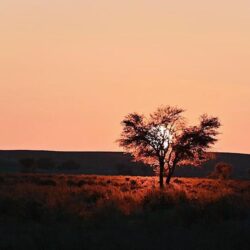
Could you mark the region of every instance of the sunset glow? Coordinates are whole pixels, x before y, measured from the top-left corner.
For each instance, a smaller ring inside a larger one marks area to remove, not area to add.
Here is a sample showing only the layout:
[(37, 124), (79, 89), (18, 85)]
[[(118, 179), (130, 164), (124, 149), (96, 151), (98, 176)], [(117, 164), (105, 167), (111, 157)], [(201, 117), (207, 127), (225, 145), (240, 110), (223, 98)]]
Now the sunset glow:
[(172, 136), (173, 137), (170, 133), (169, 129), (168, 129), (163, 125), (162, 125), (158, 127), (154, 127), (151, 129), (151, 133), (154, 134), (158, 135), (155, 137), (158, 137), (159, 141), (163, 141), (163, 145), (165, 149), (168, 147), (172, 140)]
[(0, 4), (0, 28), (1, 34), (0, 55), (0, 149), (35, 149), (97, 151), (114, 151), (121, 150), (115, 142), (121, 131), (120, 122), (126, 114), (133, 112), (149, 114), (160, 105), (176, 105), (187, 110), (185, 114), (191, 124), (196, 124), (199, 116), (205, 112), (218, 117), (222, 124), (219, 141), (215, 146), (214, 151), (250, 153), (250, 100), (250, 0), (234, 1), (228, 0), (214, 1), (183, 0), (173, 1), (137, 1), (61, 0), (36, 0), (2, 0)]

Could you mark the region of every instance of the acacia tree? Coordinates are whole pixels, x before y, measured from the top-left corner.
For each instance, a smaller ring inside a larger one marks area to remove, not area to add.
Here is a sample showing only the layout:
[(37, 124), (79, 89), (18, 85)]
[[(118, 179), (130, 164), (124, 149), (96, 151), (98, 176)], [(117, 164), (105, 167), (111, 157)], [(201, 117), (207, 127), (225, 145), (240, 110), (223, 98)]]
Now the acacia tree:
[(141, 161), (152, 166), (159, 173), (159, 179), (160, 187), (163, 188), (164, 184), (164, 173), (166, 177), (166, 182), (168, 185), (174, 173), (176, 166), (187, 165), (194, 165), (196, 166), (209, 159), (208, 149), (217, 141), (216, 137), (218, 134), (217, 130), (220, 126), (220, 123), (216, 117), (209, 117), (206, 115), (201, 115), (200, 122), (197, 126), (187, 126), (185, 117), (183, 116), (184, 110), (178, 107), (164, 106), (158, 109), (147, 117), (137, 113), (132, 113), (126, 116), (122, 122), (123, 130), (118, 141), (119, 145), (124, 148), (126, 152), (130, 153), (134, 158), (135, 161)]

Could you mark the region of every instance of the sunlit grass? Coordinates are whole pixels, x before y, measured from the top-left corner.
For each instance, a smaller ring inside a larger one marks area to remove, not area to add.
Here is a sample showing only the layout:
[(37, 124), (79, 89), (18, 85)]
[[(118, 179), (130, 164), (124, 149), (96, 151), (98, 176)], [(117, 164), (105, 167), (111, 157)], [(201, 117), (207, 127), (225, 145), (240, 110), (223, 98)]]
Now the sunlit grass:
[[(164, 249), (162, 243), (168, 238), (172, 244), (168, 249), (196, 249), (197, 244), (202, 247), (197, 249), (247, 249), (249, 236), (250, 202), (250, 181), (173, 178), (171, 185), (162, 190), (159, 189), (158, 178), (150, 177), (73, 175), (23, 174), (21, 175), (0, 175), (0, 230), (2, 230), (0, 245), (1, 249), (88, 249)], [(196, 235), (200, 235), (194, 240), (189, 240)]]
[[(113, 206), (123, 214), (128, 215), (143, 211), (146, 203), (161, 209), (168, 208), (169, 204), (173, 207), (177, 207), (182, 200), (186, 203), (204, 205), (218, 201), (226, 197), (239, 197), (245, 203), (250, 204), (250, 182), (246, 181), (201, 179), (197, 178), (173, 178), (172, 184), (166, 187), (164, 191), (158, 190), (158, 179), (154, 177), (140, 177), (77, 175), (42, 175), (32, 174), (26, 175), (1, 175), (0, 199), (5, 202), (5, 207), (9, 204), (17, 204), (23, 216), (29, 217), (29, 212), (25, 210), (28, 206), (35, 206), (38, 217), (51, 212), (59, 210), (82, 218), (88, 218), (103, 210), (107, 211), (108, 207)], [(15, 209), (9, 210), (4, 211), (11, 216)]]

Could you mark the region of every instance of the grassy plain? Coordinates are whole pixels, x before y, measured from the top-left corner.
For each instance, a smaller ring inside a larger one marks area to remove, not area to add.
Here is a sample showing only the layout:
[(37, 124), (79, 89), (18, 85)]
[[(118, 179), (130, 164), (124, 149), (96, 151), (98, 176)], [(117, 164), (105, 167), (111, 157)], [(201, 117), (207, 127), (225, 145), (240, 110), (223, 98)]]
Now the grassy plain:
[(230, 180), (220, 180), (193, 178), (173, 178), (171, 184), (162, 191), (158, 189), (158, 179), (153, 177), (107, 176), (81, 175), (16, 174), (5, 174), (0, 176), (0, 249), (97, 249), (194, 249), (247, 249), (250, 245), (250, 181)]

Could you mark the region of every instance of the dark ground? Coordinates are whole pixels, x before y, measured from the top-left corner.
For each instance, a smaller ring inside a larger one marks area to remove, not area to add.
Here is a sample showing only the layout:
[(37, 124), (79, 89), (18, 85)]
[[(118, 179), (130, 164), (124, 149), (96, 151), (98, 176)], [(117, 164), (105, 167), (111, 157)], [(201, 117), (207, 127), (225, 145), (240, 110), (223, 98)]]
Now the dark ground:
[(0, 249), (31, 249), (38, 250), (42, 249), (51, 250), (77, 249), (115, 250), (140, 249), (145, 250), (150, 249), (171, 249), (180, 250), (184, 249), (201, 250), (248, 250), (250, 245), (250, 181), (245, 181), (178, 178), (173, 179), (172, 184), (162, 192), (158, 190), (158, 180), (153, 177), (135, 177), (67, 175), (16, 174), (14, 175), (0, 175)]
[[(137, 163), (133, 162), (131, 157), (120, 152), (67, 152), (45, 151), (38, 151), (18, 150), (16, 151), (0, 150), (0, 173), (12, 173), (19, 172), (23, 169), (20, 163), (20, 159), (26, 158), (41, 159), (51, 159), (54, 163), (55, 166), (50, 168), (38, 169), (38, 172), (56, 173), (87, 174), (110, 175), (123, 175), (146, 176), (153, 176), (154, 174), (151, 168), (141, 163)], [(229, 153), (215, 153), (216, 158), (199, 167), (184, 167), (176, 169), (175, 175), (181, 177), (207, 177), (213, 170), (217, 162), (225, 162), (231, 164), (233, 168), (232, 178), (250, 179), (250, 155)], [(59, 165), (66, 161), (73, 161), (80, 165), (80, 169), (62, 169)]]

